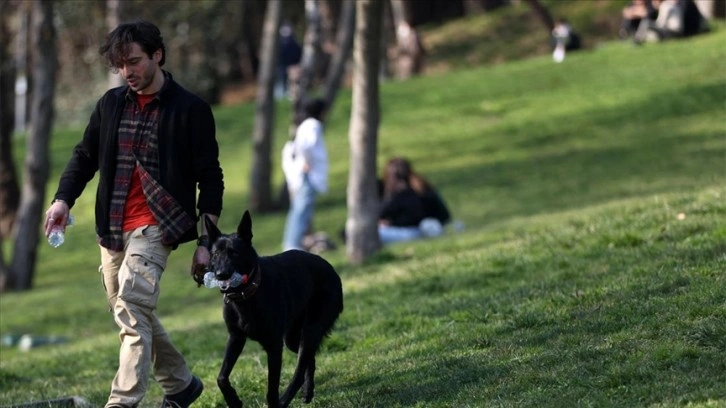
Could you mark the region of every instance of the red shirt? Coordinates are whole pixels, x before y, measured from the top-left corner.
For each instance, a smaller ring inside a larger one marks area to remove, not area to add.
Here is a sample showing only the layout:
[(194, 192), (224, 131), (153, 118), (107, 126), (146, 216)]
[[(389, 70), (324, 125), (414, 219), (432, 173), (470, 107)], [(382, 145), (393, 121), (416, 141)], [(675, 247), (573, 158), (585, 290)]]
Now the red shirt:
[[(150, 209), (146, 201), (146, 197), (143, 191), (139, 173), (138, 166), (136, 166), (133, 171), (128, 192), (124, 208), (122, 231), (127, 232), (146, 225), (157, 225), (158, 223)], [(156, 94), (148, 95), (135, 94), (139, 105), (140, 109), (144, 109), (145, 105), (153, 99)]]

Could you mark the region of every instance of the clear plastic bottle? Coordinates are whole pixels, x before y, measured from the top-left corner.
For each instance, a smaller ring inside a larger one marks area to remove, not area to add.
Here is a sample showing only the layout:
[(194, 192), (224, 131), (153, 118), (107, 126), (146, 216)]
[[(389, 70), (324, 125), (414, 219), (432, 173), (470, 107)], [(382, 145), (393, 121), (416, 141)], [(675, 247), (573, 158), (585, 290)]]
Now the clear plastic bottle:
[(213, 288), (218, 287), (223, 290), (225, 290), (239, 286), (243, 281), (243, 276), (236, 272), (228, 279), (223, 281), (217, 280), (214, 273), (210, 271), (204, 274), (204, 283), (205, 287), (209, 288)]
[[(64, 243), (64, 228), (59, 225), (54, 225), (48, 237), (48, 243), (54, 248), (58, 247)], [(73, 226), (74, 222), (74, 215), (69, 215), (67, 222), (66, 227)]]

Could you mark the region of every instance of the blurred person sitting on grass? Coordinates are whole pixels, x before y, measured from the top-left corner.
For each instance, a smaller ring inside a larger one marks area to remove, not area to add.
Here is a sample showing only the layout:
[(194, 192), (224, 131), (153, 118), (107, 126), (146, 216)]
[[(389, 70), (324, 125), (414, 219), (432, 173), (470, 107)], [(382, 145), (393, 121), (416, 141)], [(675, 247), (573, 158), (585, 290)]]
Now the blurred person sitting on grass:
[(650, 20), (643, 21), (639, 27), (634, 39), (637, 44), (658, 42), (670, 39), (689, 37), (709, 30), (708, 23), (701, 13), (693, 0), (663, 0), (659, 2), (657, 18)]
[(557, 19), (557, 21), (551, 33), (551, 41), (553, 49), (553, 59), (558, 63), (563, 61), (567, 51), (573, 51), (581, 48), (581, 42), (579, 34), (576, 33), (569, 22), (564, 18)]
[(619, 33), (620, 38), (624, 40), (629, 38), (633, 38), (641, 25), (643, 24), (648, 25), (648, 22), (652, 22), (655, 21), (658, 15), (658, 8), (660, 4), (660, 0), (632, 0), (629, 4), (624, 7), (622, 11), (622, 18), (621, 27)]
[(444, 232), (443, 226), (451, 220), (450, 213), (444, 201), (438, 192), (428, 180), (414, 171), (410, 161), (401, 157), (394, 157), (387, 162), (379, 185), (381, 197), (381, 206), (379, 214), (379, 237), (382, 244), (405, 241), (438, 236)]

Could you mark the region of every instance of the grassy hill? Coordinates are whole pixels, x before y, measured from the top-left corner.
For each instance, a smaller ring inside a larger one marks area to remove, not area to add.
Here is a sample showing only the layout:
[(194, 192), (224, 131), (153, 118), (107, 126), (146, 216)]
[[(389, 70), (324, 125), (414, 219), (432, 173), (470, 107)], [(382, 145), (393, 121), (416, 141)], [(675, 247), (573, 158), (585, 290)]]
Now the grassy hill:
[[(379, 165), (392, 155), (405, 155), (438, 186), (466, 230), (438, 239), (388, 247), (363, 268), (347, 265), (342, 248), (325, 254), (342, 274), (346, 310), (319, 357), (315, 407), (676, 407), (726, 407), (726, 129), (726, 31), (719, 29), (705, 37), (641, 47), (615, 41), (585, 52), (571, 54), (562, 64), (553, 64), (549, 55), (499, 65), (451, 71), (382, 86)], [(0, 336), (24, 334), (65, 337), (66, 343), (22, 352), (11, 346), (0, 347), (0, 406), (77, 394), (102, 407), (117, 362), (117, 330), (104, 304), (92, 225), (93, 191), (91, 186), (73, 209), (78, 223), (58, 250), (41, 244), (35, 289), (29, 293), (3, 294), (0, 300)], [(192, 249), (188, 244), (172, 254), (162, 287), (159, 315), (191, 366), (208, 387), (196, 407), (224, 406), (215, 383), (225, 341), (220, 297), (214, 290), (198, 289), (187, 276)], [(247, 204), (253, 107), (247, 104), (215, 108), (227, 186), (221, 226), (226, 232), (234, 228)], [(344, 223), (348, 159), (347, 125), (350, 114), (349, 94), (343, 94), (330, 116), (326, 135), (331, 158), (331, 190), (320, 203), (315, 227), (334, 234)], [(259, 346), (250, 343), (231, 377), (247, 406), (264, 406), (266, 363)], [(252, 215), (256, 246), (263, 255), (279, 250), (284, 214)], [(62, 129), (54, 135), (52, 149), (55, 181), (81, 129)], [(280, 106), (277, 148), (285, 137), (286, 106)], [(157, 406), (162, 391), (153, 384), (143, 406)], [(292, 375), (294, 357), (287, 353), (282, 381)]]
[[(439, 25), (428, 25), (421, 28), (421, 37), (427, 52), (426, 61), (426, 72), (439, 72), (476, 66), (498, 64), (550, 54), (551, 50), (549, 30), (529, 5), (524, 2), (516, 6), (499, 8), (493, 11), (469, 16)], [(582, 38), (584, 49), (593, 50), (617, 38), (621, 17), (621, 10), (628, 1), (612, 0), (584, 1), (579, 0), (542, 0), (541, 3), (546, 6), (553, 18), (565, 17)]]

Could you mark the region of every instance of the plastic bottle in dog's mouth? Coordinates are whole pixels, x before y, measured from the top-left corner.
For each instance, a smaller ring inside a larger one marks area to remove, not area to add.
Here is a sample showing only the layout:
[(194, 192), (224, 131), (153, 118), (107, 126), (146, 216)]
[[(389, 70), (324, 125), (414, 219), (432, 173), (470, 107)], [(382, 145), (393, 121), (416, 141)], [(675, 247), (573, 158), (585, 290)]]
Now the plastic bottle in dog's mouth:
[(237, 272), (234, 272), (232, 276), (229, 279), (220, 281), (216, 279), (214, 272), (209, 272), (205, 273), (204, 278), (204, 283), (205, 287), (209, 288), (213, 288), (218, 287), (222, 290), (227, 290), (239, 286), (243, 281), (243, 276)]

